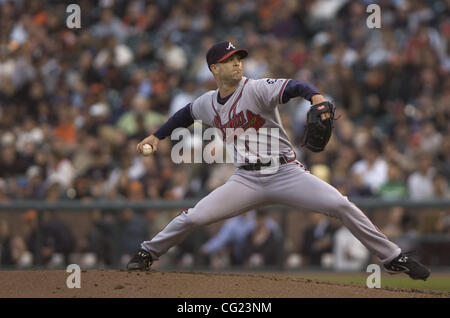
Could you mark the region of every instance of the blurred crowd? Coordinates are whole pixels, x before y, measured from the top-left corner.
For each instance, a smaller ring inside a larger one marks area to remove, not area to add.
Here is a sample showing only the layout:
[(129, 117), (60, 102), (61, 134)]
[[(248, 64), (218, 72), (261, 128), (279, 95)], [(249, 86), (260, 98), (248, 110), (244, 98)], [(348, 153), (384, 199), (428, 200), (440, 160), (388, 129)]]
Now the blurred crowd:
[[(52, 201), (63, 199), (124, 199), (128, 200), (161, 199), (175, 200), (201, 197), (226, 181), (234, 170), (231, 165), (173, 164), (170, 153), (174, 142), (166, 138), (154, 156), (142, 157), (135, 150), (137, 142), (156, 130), (168, 117), (206, 91), (216, 87), (205, 61), (206, 50), (217, 41), (228, 40), (248, 50), (250, 54), (244, 62), (244, 72), (247, 77), (293, 78), (314, 84), (338, 108), (334, 134), (325, 152), (314, 154), (300, 148), (309, 101), (295, 99), (279, 107), (283, 124), (296, 149), (297, 157), (312, 173), (329, 182), (351, 198), (366, 197), (419, 200), (450, 197), (450, 0), (428, 0), (333, 1), (333, 7), (320, 0), (268, 0), (258, 1), (236, 0), (133, 0), (76, 1), (81, 9), (81, 29), (69, 29), (66, 24), (68, 1), (45, 0), (0, 0), (0, 202), (29, 199)], [(124, 252), (116, 257), (115, 262), (128, 253), (121, 237), (132, 237), (137, 242), (154, 234), (143, 222), (154, 223), (154, 212), (142, 215), (133, 211), (122, 211), (120, 217), (101, 212), (92, 217), (93, 229), (84, 247), (91, 250), (96, 257), (106, 247), (97, 244), (122, 244)], [(369, 29), (366, 24), (368, 3), (378, 3), (381, 8), (381, 29)], [(21, 250), (33, 251), (26, 238), (14, 237), (9, 243)], [(113, 225), (126, 222), (131, 229), (129, 234), (123, 227), (116, 231)], [(30, 213), (22, 218), (30, 223), (37, 218)], [(48, 233), (67, 233), (71, 231), (49, 229)], [(76, 244), (68, 242), (71, 251)]]

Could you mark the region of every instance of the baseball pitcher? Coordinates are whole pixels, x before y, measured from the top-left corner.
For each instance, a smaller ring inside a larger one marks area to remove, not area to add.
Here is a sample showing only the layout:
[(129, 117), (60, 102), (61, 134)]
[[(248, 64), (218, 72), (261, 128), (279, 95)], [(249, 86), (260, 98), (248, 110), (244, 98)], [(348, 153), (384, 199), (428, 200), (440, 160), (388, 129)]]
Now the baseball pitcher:
[[(216, 90), (207, 92), (177, 112), (153, 134), (141, 141), (136, 148), (142, 154), (144, 144), (150, 144), (153, 151), (157, 151), (159, 140), (166, 138), (177, 128), (190, 126), (197, 120), (217, 129), (228, 147), (233, 148), (236, 171), (225, 184), (211, 192), (193, 207), (183, 211), (152, 239), (141, 244), (140, 248), (127, 265), (128, 270), (148, 270), (152, 263), (188, 236), (196, 228), (238, 215), (261, 206), (275, 204), (287, 205), (296, 209), (306, 209), (339, 218), (342, 222), (360, 242), (376, 255), (389, 273), (406, 273), (413, 279), (427, 279), (430, 274), (429, 269), (404, 253), (378, 229), (361, 210), (333, 187), (312, 174), (297, 160), (293, 148), (281, 123), (277, 106), (287, 103), (292, 98), (301, 97), (311, 102), (312, 106), (308, 113), (305, 133), (304, 146), (315, 152), (322, 151), (330, 139), (335, 106), (324, 99), (313, 85), (292, 79), (251, 79), (243, 76), (243, 61), (248, 55), (247, 50), (237, 49), (231, 42), (219, 42), (207, 51), (206, 60), (218, 86)], [(250, 130), (257, 133), (263, 130), (267, 138), (258, 139), (258, 147), (249, 147), (246, 141), (241, 142), (246, 151), (237, 150), (240, 139), (245, 138), (245, 132)], [(266, 140), (265, 144), (261, 145), (261, 140)]]

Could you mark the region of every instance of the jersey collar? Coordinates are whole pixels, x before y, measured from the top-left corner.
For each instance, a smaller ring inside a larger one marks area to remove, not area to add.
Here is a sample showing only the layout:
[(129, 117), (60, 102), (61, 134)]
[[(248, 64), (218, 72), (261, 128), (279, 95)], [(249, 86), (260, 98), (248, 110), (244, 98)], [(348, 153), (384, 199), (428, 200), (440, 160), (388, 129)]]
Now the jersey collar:
[(236, 96), (239, 96), (245, 82), (246, 82), (247, 78), (248, 77), (243, 76), (242, 77), (237, 88), (236, 89), (232, 94), (228, 96), (228, 98), (224, 104), (222, 104), (218, 103), (219, 95), (219, 89), (216, 89), (214, 96), (214, 106), (216, 109), (217, 107), (219, 111), (224, 109), (227, 104), (236, 99)]

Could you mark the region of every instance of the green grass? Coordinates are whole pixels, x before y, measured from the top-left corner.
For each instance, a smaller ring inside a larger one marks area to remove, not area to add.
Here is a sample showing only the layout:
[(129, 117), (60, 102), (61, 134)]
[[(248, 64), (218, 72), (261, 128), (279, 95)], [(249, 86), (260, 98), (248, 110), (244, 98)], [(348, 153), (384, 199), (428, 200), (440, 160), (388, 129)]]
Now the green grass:
[[(381, 287), (402, 288), (424, 290), (432, 290), (444, 292), (450, 292), (450, 274), (440, 273), (432, 274), (427, 281), (413, 280), (405, 275), (391, 275), (384, 273), (381, 276)], [(298, 277), (325, 281), (345, 283), (353, 283), (360, 284), (365, 286), (367, 278), (371, 273), (364, 274), (364, 273), (316, 273), (298, 273)]]

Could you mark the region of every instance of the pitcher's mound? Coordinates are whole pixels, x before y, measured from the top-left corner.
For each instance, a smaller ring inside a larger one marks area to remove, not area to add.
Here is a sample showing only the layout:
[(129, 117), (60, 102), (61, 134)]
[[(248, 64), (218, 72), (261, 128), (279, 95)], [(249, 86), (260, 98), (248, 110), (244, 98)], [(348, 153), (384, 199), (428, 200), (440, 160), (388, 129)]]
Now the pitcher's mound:
[(165, 272), (153, 270), (146, 272), (133, 272), (121, 270), (90, 270), (81, 272), (81, 288), (68, 289), (66, 282), (70, 274), (62, 270), (6, 271), (0, 272), (0, 298), (37, 297), (96, 297), (111, 297), (190, 298), (268, 298), (363, 297), (449, 297), (449, 294), (440, 292), (396, 289), (369, 289), (362, 285), (322, 282), (290, 276), (286, 274), (218, 273), (180, 272)]

